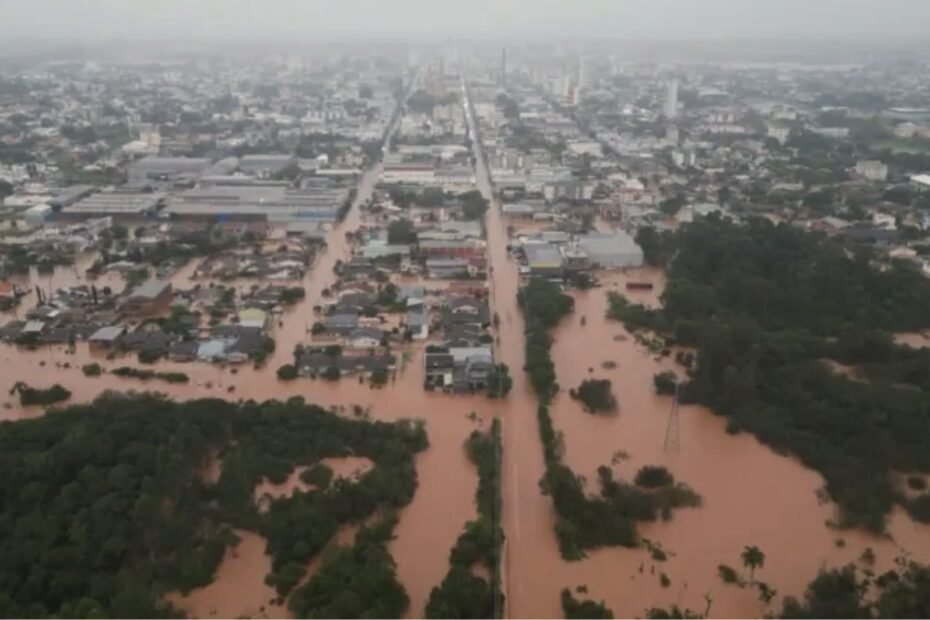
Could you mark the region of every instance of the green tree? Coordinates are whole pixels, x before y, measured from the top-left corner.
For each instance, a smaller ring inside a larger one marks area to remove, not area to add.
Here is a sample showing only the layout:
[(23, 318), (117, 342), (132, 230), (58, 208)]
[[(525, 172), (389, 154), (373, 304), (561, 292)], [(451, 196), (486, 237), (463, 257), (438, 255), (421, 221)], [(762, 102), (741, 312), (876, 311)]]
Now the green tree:
[(614, 617), (612, 610), (606, 606), (604, 602), (596, 602), (589, 600), (579, 600), (574, 598), (571, 592), (568, 588), (563, 588), (561, 595), (561, 600), (564, 618), (569, 619), (613, 619)]
[(413, 223), (409, 220), (403, 218), (390, 222), (387, 229), (388, 235), (388, 244), (404, 245), (416, 243), (417, 239), (417, 234)]
[(785, 599), (780, 617), (785, 618), (868, 618), (872, 615), (868, 606), (863, 600), (868, 584), (858, 580), (854, 566), (850, 565), (839, 570), (821, 571), (806, 589), (802, 603), (790, 596)]
[(509, 372), (509, 367), (505, 364), (497, 364), (492, 369), (488, 377), (488, 383), (487, 394), (492, 398), (503, 398), (510, 392), (513, 382)]
[(754, 581), (754, 570), (763, 566), (765, 561), (765, 554), (757, 547), (753, 545), (751, 546), (745, 546), (740, 556), (744, 566), (750, 570), (750, 581)]
[(294, 365), (290, 364), (285, 364), (278, 368), (277, 373), (277, 377), (281, 380), (288, 381), (293, 380), (297, 378), (298, 374), (297, 370)]
[(659, 395), (674, 395), (677, 390), (677, 378), (674, 372), (670, 371), (663, 371), (655, 375), (653, 380), (656, 392)]

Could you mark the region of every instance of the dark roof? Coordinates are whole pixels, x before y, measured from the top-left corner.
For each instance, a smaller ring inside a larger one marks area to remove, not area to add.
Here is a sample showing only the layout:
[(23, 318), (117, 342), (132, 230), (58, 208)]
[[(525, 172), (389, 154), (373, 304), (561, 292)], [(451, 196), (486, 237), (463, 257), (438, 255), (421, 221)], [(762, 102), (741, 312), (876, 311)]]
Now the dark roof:
[(13, 320), (0, 327), (0, 338), (14, 338), (21, 332), (26, 323), (20, 320)]
[(211, 335), (215, 338), (234, 338), (253, 337), (260, 336), (263, 330), (259, 327), (253, 326), (231, 325), (221, 325), (213, 328)]
[(353, 328), (358, 324), (358, 316), (354, 314), (335, 314), (324, 317), (323, 322), (326, 327), (331, 328), (341, 327), (346, 328), (350, 327)]
[(304, 353), (299, 359), (298, 367), (305, 368), (318, 372), (324, 371), (335, 364), (341, 371), (350, 372), (360, 371), (369, 372), (378, 369), (386, 369), (396, 364), (396, 357), (390, 354), (341, 356), (334, 358), (321, 352)]
[(259, 350), (264, 345), (264, 337), (259, 333), (246, 333), (241, 336), (227, 349), (227, 353), (236, 353), (251, 354)]
[(452, 368), (454, 365), (454, 359), (452, 355), (447, 353), (427, 353), (425, 356), (425, 368), (428, 370), (432, 370)]
[(183, 341), (172, 344), (169, 348), (170, 355), (188, 356), (195, 357), (198, 351), (200, 343), (195, 341)]
[(373, 305), (376, 300), (376, 296), (366, 293), (349, 293), (340, 297), (337, 303), (338, 306), (356, 306), (363, 307)]
[(379, 329), (368, 327), (360, 327), (352, 331), (348, 336), (349, 339), (353, 339), (369, 337), (380, 341), (384, 336), (384, 332)]

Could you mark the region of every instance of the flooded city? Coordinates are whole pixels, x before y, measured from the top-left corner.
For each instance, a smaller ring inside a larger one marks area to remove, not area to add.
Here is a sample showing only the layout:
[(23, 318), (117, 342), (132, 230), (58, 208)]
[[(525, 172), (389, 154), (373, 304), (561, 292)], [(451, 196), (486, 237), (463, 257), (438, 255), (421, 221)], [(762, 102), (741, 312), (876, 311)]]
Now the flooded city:
[[(405, 618), (437, 617), (443, 586), (455, 591), (460, 561), (499, 617), (569, 618), (565, 590), (613, 617), (776, 617), (823, 572), (853, 564), (868, 576), (930, 563), (930, 468), (921, 456), (922, 410), (930, 332), (922, 306), (930, 245), (919, 245), (926, 223), (914, 180), (877, 192), (889, 169), (878, 159), (855, 161), (821, 141), (847, 139), (833, 126), (799, 129), (803, 119), (837, 111), (814, 105), (810, 79), (781, 66), (779, 102), (759, 102), (768, 82), (753, 68), (735, 68), (731, 83), (710, 72), (618, 64), (613, 55), (545, 50), (513, 56), (456, 46), (453, 51), (363, 53), (311, 66), (285, 57), (254, 65), (230, 92), (235, 66), (216, 60), (145, 69), (119, 65), (78, 69), (89, 98), (105, 77), (173, 92), (163, 108), (132, 114), (132, 142), (85, 148), (121, 154), (110, 166), (84, 164), (62, 178), (48, 168), (0, 167), (11, 179), (0, 243), (0, 428), (59, 419), (46, 413), (116, 393), (156, 393), (177, 402), (217, 399), (239, 404), (251, 415), (271, 400), (320, 406), (327, 419), (305, 454), (271, 442), (245, 475), (231, 425), (215, 437), (184, 427), (167, 444), (195, 464), (183, 498), (162, 497), (162, 509), (196, 505), (204, 551), (194, 564), (213, 581), (163, 569), (147, 594), (191, 617), (292, 618), (310, 610), (374, 613), (376, 594), (346, 587), (346, 600), (320, 602), (321, 575), (350, 582), (352, 561), (364, 562)], [(644, 493), (643, 471), (661, 471), (700, 499), (640, 516), (627, 505), (632, 544), (600, 539), (567, 560), (565, 502), (552, 487), (553, 462), (581, 486), (581, 501), (602, 501), (611, 472), (614, 492)], [(297, 519), (275, 515), (283, 505), (323, 511), (324, 498), (369, 484), (385, 484), (396, 496), (365, 488), (340, 504), (340, 518), (302, 522), (327, 533), (319, 544), (288, 556), (270, 531)], [(832, 185), (812, 172), (802, 181), (776, 167), (749, 183), (769, 149), (790, 163), (806, 148), (838, 158), (844, 181)], [(858, 396), (881, 440), (901, 443), (862, 465), (856, 420), (818, 422), (832, 403)], [(523, 287), (542, 280), (574, 306), (549, 327), (517, 299)], [(791, 368), (771, 383), (817, 396), (794, 401), (808, 418), (778, 429), (764, 364)], [(49, 491), (50, 500), (93, 502), (89, 469), (68, 460), (75, 486)], [(115, 610), (85, 593), (68, 594), (35, 616)], [(858, 504), (844, 477), (859, 474), (888, 495)], [(551, 358), (553, 394), (541, 392), (529, 356)], [(597, 411), (579, 396), (581, 386), (606, 384), (611, 405)], [(66, 93), (31, 75), (30, 106)], [(499, 451), (478, 454), (474, 438), (496, 432), (500, 423)], [(29, 511), (42, 510), (33, 481), (15, 494)], [(848, 104), (836, 107), (854, 132), (867, 114)], [(862, 180), (858, 190), (885, 207), (871, 211), (845, 192)], [(32, 610), (28, 585), (17, 584), (14, 611)], [(168, 457), (128, 442), (146, 464)], [(789, 307), (807, 297), (826, 318)], [(735, 350), (747, 354), (720, 369), (709, 365)], [(107, 509), (136, 515), (148, 505), (134, 496), (130, 507)], [(192, 137), (221, 126), (207, 148)], [(188, 108), (207, 93), (210, 105), (201, 115)], [(46, 454), (28, 451), (29, 476)], [(889, 395), (901, 403), (891, 414), (880, 407)], [(558, 72), (541, 65), (548, 54), (558, 55)], [(185, 90), (181, 74), (209, 85)], [(888, 303), (866, 303), (873, 285)], [(0, 112), (15, 99), (0, 87)], [(796, 279), (779, 260), (807, 270)], [(807, 452), (811, 443), (843, 461)], [(61, 537), (86, 540), (79, 526)], [(137, 121), (177, 114), (176, 122)], [(83, 123), (66, 125), (73, 142)], [(873, 121), (892, 136), (901, 128)], [(274, 67), (274, 89), (262, 82)], [(246, 508), (229, 510), (233, 494)]]

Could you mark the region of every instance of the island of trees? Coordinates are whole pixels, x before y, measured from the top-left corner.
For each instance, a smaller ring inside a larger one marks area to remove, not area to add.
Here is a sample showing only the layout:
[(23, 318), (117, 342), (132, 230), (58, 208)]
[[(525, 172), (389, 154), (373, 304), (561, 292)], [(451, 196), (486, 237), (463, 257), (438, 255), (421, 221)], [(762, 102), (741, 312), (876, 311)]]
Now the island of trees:
[[(342, 418), (294, 397), (286, 401), (232, 403), (214, 398), (176, 403), (154, 395), (105, 394), (90, 404), (72, 406), (38, 418), (0, 424), (0, 586), (0, 617), (176, 617), (180, 612), (164, 601), (168, 591), (186, 592), (210, 583), (227, 548), (237, 544), (234, 528), (254, 531), (265, 538), (272, 567), (266, 579), (299, 617), (399, 617), (407, 607), (407, 598), (385, 546), (395, 523), (394, 512), (411, 501), (417, 482), (414, 455), (428, 446), (424, 429), (413, 422), (384, 423)], [(370, 458), (375, 466), (355, 481), (339, 478), (316, 489), (273, 500), (260, 512), (252, 493), (262, 478), (281, 484), (298, 465), (311, 467), (325, 458), (354, 455)], [(295, 589), (311, 558), (323, 549), (343, 525), (364, 522), (377, 515), (377, 521), (357, 534), (355, 545), (329, 554), (317, 574)], [(221, 459), (222, 473), (214, 484), (200, 474), (214, 457)]]
[(608, 379), (588, 379), (583, 381), (578, 387), (570, 391), (571, 397), (580, 401), (584, 406), (586, 411), (593, 413), (610, 413), (615, 411), (617, 407), (617, 402), (612, 390), (612, 382)]
[[(727, 418), (729, 432), (748, 431), (781, 453), (792, 453), (825, 477), (827, 494), (839, 505), (838, 526), (863, 526), (876, 531), (884, 530), (885, 517), (896, 502), (903, 504), (915, 518), (930, 522), (930, 498), (925, 492), (909, 496), (896, 487), (891, 472), (930, 474), (930, 352), (896, 345), (890, 333), (912, 331), (930, 326), (930, 282), (910, 263), (894, 260), (881, 262), (869, 247), (843, 245), (834, 239), (756, 218), (741, 226), (714, 216), (697, 221), (669, 235), (641, 231), (650, 261), (667, 265), (667, 283), (661, 311), (630, 304), (621, 294), (610, 293), (609, 316), (624, 322), (632, 330), (647, 330), (663, 336), (667, 343), (696, 348), (697, 355), (677, 393), (682, 403), (701, 403)], [(831, 359), (857, 367), (866, 381), (856, 381), (832, 371), (822, 360)], [(670, 382), (657, 376), (656, 389), (662, 393), (672, 393)]]

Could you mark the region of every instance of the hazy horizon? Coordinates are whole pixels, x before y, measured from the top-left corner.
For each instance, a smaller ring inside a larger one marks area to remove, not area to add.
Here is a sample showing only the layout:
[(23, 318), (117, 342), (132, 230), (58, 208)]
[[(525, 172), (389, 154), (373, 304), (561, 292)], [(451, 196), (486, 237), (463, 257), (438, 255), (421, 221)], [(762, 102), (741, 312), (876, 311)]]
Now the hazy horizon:
[(925, 25), (930, 18), (930, 1), (917, 0), (659, 0), (648, 3), (630, 0), (478, 0), (455, 2), (448, 0), (345, 0), (338, 4), (313, 0), (161, 0), (155, 4), (129, 0), (0, 0), (0, 37), (18, 40), (61, 40), (66, 41), (180, 39), (280, 38), (292, 40), (311, 35), (323, 39), (339, 37), (512, 37), (525, 39), (543, 36), (570, 38), (686, 39), (860, 37), (870, 40), (926, 37)]

